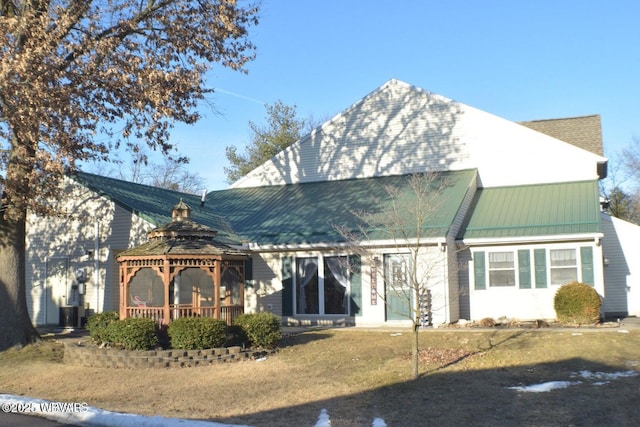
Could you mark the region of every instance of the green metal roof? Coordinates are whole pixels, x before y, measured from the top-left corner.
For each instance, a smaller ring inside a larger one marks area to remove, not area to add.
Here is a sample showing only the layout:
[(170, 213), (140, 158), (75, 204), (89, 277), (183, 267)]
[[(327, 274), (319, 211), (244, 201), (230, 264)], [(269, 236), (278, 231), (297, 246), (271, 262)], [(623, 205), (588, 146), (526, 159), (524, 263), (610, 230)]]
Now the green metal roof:
[(479, 189), (474, 200), (474, 206), (470, 209), (471, 215), (458, 238), (468, 239), (483, 238), (499, 238), (594, 233), (600, 233), (598, 181), (589, 181), (489, 188)]
[[(245, 241), (253, 242), (263, 245), (331, 243), (344, 240), (336, 229), (336, 225), (356, 230), (360, 224), (353, 212), (361, 211), (376, 212), (390, 200), (385, 188), (391, 186), (408, 193), (409, 175), (344, 180), (221, 190), (208, 193), (204, 207), (200, 205), (200, 197), (85, 173), (78, 173), (77, 180), (158, 226), (171, 221), (171, 210), (181, 196), (192, 209), (192, 220), (219, 231), (218, 236), (221, 241), (227, 243)], [(446, 237), (470, 185), (474, 182), (477, 171), (473, 170), (438, 173), (438, 180), (445, 183), (435, 214), (423, 223), (425, 237)]]
[(182, 199), (192, 208), (191, 217), (193, 221), (218, 231), (217, 239), (222, 242), (229, 243), (239, 243), (241, 239), (236, 233), (231, 225), (223, 218), (218, 215), (208, 205), (200, 206), (200, 196), (133, 183), (127, 181), (80, 172), (73, 176), (79, 182), (94, 191), (157, 226), (171, 222), (171, 216), (172, 208)]
[[(208, 193), (207, 202), (215, 206), (216, 212), (228, 220), (246, 240), (264, 245), (295, 244), (309, 244), (339, 242), (344, 240), (335, 228), (336, 225), (354, 230), (360, 225), (354, 212), (365, 211), (371, 213), (379, 211), (389, 199), (386, 189), (391, 186), (407, 193), (410, 175), (345, 180), (233, 189)], [(448, 232), (467, 192), (477, 173), (475, 169), (471, 170), (438, 173), (436, 185), (446, 182), (436, 212), (423, 223), (425, 237), (445, 237)], [(373, 238), (385, 238), (375, 234)]]

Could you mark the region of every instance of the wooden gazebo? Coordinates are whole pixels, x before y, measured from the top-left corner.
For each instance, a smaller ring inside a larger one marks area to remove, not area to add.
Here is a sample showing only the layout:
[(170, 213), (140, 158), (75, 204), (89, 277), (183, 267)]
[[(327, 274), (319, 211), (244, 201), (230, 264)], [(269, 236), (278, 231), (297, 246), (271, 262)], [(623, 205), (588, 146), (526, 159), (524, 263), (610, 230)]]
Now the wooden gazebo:
[(123, 252), (118, 256), (120, 284), (120, 318), (137, 317), (151, 318), (166, 325), (173, 319), (189, 316), (211, 317), (224, 320), (230, 325), (234, 318), (244, 312), (244, 286), (246, 253), (215, 240), (216, 230), (191, 221), (191, 208), (181, 200), (172, 210), (172, 221), (149, 232), (147, 243)]

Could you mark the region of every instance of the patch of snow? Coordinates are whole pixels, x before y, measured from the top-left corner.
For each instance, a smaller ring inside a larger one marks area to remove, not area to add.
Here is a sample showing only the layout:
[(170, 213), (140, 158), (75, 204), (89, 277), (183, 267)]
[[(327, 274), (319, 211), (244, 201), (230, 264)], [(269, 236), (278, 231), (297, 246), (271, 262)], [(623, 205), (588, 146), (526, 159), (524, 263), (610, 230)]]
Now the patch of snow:
[[(639, 372), (632, 370), (611, 373), (599, 372), (593, 372), (584, 370), (570, 375), (573, 378), (578, 377), (585, 381), (593, 381), (591, 385), (603, 385), (608, 383), (612, 380), (622, 378), (631, 377), (639, 375)], [(554, 381), (526, 386), (521, 386), (507, 387), (510, 389), (525, 392), (548, 392), (553, 390), (566, 388), (572, 385), (580, 384), (584, 381)]]
[(265, 356), (263, 357), (262, 357), (255, 359), (256, 362), (260, 362), (268, 360), (267, 359), (267, 357)]
[(525, 392), (533, 392), (538, 393), (543, 392), (547, 392), (558, 389), (563, 389), (568, 387), (574, 384), (580, 383), (581, 382), (559, 381), (552, 381), (543, 383), (526, 386), (513, 387), (509, 387), (509, 389)]
[(578, 376), (586, 380), (598, 380), (605, 381), (614, 380), (620, 378), (632, 377), (638, 375), (637, 371), (630, 370), (626, 371), (609, 373), (601, 372), (593, 372), (584, 370), (572, 375), (574, 376)]
[(627, 334), (630, 332), (627, 330), (618, 330), (618, 333), (623, 333)]
[(393, 337), (397, 336), (401, 336), (403, 334), (401, 333), (392, 333), (389, 335)]
[(331, 422), (328, 413), (326, 409), (322, 409), (315, 425), (315, 427), (329, 427), (331, 426)]
[(387, 427), (387, 425), (383, 419), (379, 418), (375, 418), (372, 423), (372, 427)]
[[(331, 427), (331, 423), (329, 415), (326, 409), (322, 409), (319, 416), (317, 421), (314, 427)], [(372, 423), (372, 427), (387, 427), (387, 426), (384, 420), (380, 418), (375, 418)]]
[(580, 336), (584, 334), (581, 333), (572, 333), (573, 336)]
[(79, 404), (79, 411), (63, 412), (51, 411), (52, 406), (58, 403), (49, 401), (5, 394), (0, 394), (0, 404), (3, 409), (18, 408), (27, 409), (19, 412), (25, 415), (34, 415), (58, 422), (62, 424), (68, 424), (82, 426), (136, 427), (250, 427), (204, 421), (170, 418), (113, 412), (91, 407), (83, 403)]

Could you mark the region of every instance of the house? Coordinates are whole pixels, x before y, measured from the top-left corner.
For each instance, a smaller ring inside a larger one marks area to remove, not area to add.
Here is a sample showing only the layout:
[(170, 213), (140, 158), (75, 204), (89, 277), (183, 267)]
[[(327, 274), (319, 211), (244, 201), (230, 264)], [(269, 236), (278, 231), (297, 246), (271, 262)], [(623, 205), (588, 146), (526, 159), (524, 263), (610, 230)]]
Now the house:
[[(218, 231), (217, 240), (246, 254), (244, 309), (278, 313), (286, 324), (340, 324), (375, 325), (406, 322), (405, 284), (411, 251), (419, 246), (418, 257), (412, 263), (429, 284), (430, 323), (436, 325), (464, 319), (497, 318), (554, 319), (553, 298), (560, 285), (575, 280), (590, 283), (604, 299), (603, 314), (627, 315), (639, 313), (637, 273), (629, 260), (637, 251), (637, 239), (624, 238), (639, 233), (640, 227), (601, 214), (597, 182), (606, 175), (606, 160), (602, 154), (599, 116), (535, 122), (515, 123), (396, 80), (390, 80), (226, 189), (208, 193), (205, 199), (84, 173), (67, 180), (68, 195), (61, 200), (67, 216), (46, 220), (31, 216), (28, 226), (28, 299), (34, 324), (62, 322), (68, 310), (73, 320), (93, 311), (118, 309), (118, 253), (143, 243), (147, 232), (170, 221), (171, 208), (181, 198), (191, 207), (193, 221)], [(415, 174), (429, 174), (439, 189), (437, 208), (421, 225), (421, 236), (397, 240), (382, 232), (367, 237), (365, 255), (356, 252), (338, 229), (357, 230), (361, 224), (352, 212), (377, 210), (389, 203), (388, 187), (406, 193)]]

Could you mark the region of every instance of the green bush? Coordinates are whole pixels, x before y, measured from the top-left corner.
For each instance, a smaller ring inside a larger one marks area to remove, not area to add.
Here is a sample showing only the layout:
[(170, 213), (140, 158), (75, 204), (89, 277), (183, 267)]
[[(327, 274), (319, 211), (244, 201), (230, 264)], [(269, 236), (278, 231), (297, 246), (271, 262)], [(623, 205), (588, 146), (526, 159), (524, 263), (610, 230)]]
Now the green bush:
[(117, 347), (129, 350), (144, 350), (153, 349), (158, 343), (158, 338), (156, 332), (156, 324), (152, 319), (144, 318), (128, 318), (107, 324), (105, 341), (106, 341)]
[(106, 334), (106, 329), (109, 324), (118, 320), (119, 318), (119, 313), (112, 311), (104, 311), (106, 312), (96, 313), (89, 317), (86, 326), (89, 331), (91, 337), (97, 344), (101, 344), (108, 341)]
[(226, 323), (221, 320), (211, 318), (199, 317), (184, 317), (173, 320), (168, 327), (168, 334), (170, 338), (172, 348), (190, 350), (223, 347), (226, 341)]
[(554, 299), (554, 307), (558, 321), (563, 323), (578, 324), (594, 324), (598, 323), (600, 319), (601, 299), (593, 287), (582, 283), (574, 282), (562, 286), (556, 293)]
[(243, 346), (248, 345), (249, 341), (244, 330), (240, 325), (235, 324), (227, 327), (227, 337), (226, 346)]
[(256, 347), (273, 348), (277, 346), (282, 337), (281, 330), (281, 322), (279, 317), (269, 312), (260, 312), (258, 313), (250, 313), (241, 315), (236, 318), (234, 323), (242, 328), (251, 346)]

